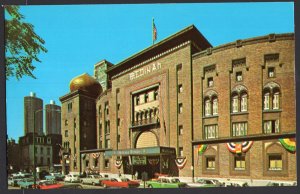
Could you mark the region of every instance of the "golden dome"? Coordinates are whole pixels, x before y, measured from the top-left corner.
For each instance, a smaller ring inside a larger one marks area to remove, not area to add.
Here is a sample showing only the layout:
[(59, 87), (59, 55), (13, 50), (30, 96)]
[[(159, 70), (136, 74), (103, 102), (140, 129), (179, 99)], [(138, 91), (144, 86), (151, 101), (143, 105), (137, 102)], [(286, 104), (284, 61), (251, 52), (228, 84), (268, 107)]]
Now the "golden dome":
[(70, 83), (70, 91), (72, 92), (77, 90), (81, 90), (85, 91), (89, 93), (93, 96), (96, 97), (103, 92), (102, 88), (99, 82), (95, 79), (86, 73), (83, 74), (78, 76), (72, 79)]

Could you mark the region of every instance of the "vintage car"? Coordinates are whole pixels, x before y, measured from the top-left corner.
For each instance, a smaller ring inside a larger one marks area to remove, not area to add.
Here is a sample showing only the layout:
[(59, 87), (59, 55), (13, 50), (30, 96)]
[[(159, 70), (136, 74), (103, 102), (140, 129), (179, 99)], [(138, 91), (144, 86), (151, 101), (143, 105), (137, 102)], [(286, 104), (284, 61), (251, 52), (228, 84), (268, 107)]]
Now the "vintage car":
[(78, 175), (72, 174), (68, 174), (70, 175), (66, 175), (64, 179), (64, 183), (65, 182), (77, 183), (75, 182), (79, 183), (80, 181), (80, 179)]
[[(34, 179), (32, 178), (25, 178), (17, 182), (18, 186), (19, 184), (20, 189), (27, 189), (32, 188), (32, 187), (34, 184)], [(37, 179), (36, 181), (37, 185), (39, 182)]]
[(20, 181), (24, 178), (20, 177), (14, 176), (12, 177), (8, 177), (8, 185), (14, 187), (18, 186), (18, 181)]
[(57, 188), (58, 189), (83, 189), (83, 188), (79, 183), (76, 183), (72, 184), (65, 184), (61, 187)]
[(59, 173), (50, 173), (49, 175), (45, 176), (46, 181), (47, 180), (50, 180), (63, 181), (65, 177), (65, 176)]
[(179, 182), (181, 181), (177, 178), (167, 177), (160, 177), (156, 180), (149, 181), (148, 180), (146, 184), (148, 188), (185, 188), (189, 186), (185, 183)]
[(278, 181), (272, 181), (268, 182), (266, 186), (296, 186), (297, 185), (296, 182), (292, 182)]
[(139, 182), (130, 180), (131, 179), (125, 178), (112, 178), (108, 180), (104, 180), (103, 179), (102, 184), (104, 188), (110, 187), (121, 188), (136, 188), (140, 186)]
[(197, 180), (193, 183), (187, 183), (189, 187), (218, 187), (222, 186), (222, 183), (217, 180), (213, 179), (199, 179)]
[(98, 185), (102, 185), (102, 181), (106, 180), (110, 180), (107, 178), (105, 178), (100, 175), (87, 175), (87, 177), (83, 178), (80, 179), (81, 183), (84, 184)]
[(54, 180), (42, 180), (36, 185), (32, 185), (31, 188), (39, 189), (43, 190), (54, 189), (58, 189), (58, 188), (63, 186), (63, 184), (59, 183)]

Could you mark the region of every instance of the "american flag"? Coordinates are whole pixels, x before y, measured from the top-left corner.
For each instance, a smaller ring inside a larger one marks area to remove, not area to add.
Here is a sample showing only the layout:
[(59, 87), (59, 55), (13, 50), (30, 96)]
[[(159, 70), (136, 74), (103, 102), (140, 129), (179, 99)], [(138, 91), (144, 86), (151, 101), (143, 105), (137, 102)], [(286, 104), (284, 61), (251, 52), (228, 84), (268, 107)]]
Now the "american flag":
[(152, 32), (153, 36), (152, 38), (153, 40), (153, 44), (155, 40), (156, 42), (157, 38), (157, 30), (154, 22), (154, 18), (153, 20), (153, 26), (152, 24), (153, 28), (152, 31), (153, 29), (153, 34)]

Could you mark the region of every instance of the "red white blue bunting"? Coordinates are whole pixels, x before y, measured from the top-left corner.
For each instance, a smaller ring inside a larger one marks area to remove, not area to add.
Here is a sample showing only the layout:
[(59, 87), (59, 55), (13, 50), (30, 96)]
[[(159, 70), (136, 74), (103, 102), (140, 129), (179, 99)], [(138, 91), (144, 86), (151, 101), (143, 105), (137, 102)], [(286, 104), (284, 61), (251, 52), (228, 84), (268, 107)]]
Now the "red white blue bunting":
[(121, 168), (122, 164), (122, 160), (118, 159), (116, 160), (115, 161), (115, 165), (119, 170)]
[(253, 141), (244, 141), (246, 142), (239, 143), (231, 142), (226, 144), (229, 151), (233, 153), (238, 153), (236, 154), (240, 153), (244, 152), (244, 153), (248, 151), (251, 147), (253, 145)]
[(187, 161), (186, 157), (177, 157), (175, 160), (176, 166), (177, 164), (178, 169), (183, 169)]
[(92, 155), (95, 160), (97, 158), (101, 155), (98, 153), (93, 153)]

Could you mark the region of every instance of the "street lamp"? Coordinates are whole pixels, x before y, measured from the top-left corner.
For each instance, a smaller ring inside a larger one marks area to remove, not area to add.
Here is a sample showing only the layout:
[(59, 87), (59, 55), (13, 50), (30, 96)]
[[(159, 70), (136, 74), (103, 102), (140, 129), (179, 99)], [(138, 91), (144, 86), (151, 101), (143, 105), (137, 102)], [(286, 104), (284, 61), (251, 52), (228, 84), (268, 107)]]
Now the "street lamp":
[[(35, 187), (36, 183), (36, 159), (35, 161), (36, 157), (35, 141), (35, 135), (36, 119), (36, 113), (37, 113), (44, 110), (48, 111), (48, 109), (42, 109), (44, 108), (36, 110), (35, 109), (33, 116), (33, 123), (34, 121), (33, 126), (33, 168), (34, 184)], [(51, 109), (51, 111), (61, 112), (61, 110), (57, 109)], [(33, 188), (35, 188), (34, 186)]]

